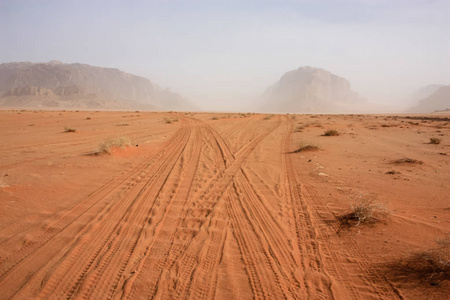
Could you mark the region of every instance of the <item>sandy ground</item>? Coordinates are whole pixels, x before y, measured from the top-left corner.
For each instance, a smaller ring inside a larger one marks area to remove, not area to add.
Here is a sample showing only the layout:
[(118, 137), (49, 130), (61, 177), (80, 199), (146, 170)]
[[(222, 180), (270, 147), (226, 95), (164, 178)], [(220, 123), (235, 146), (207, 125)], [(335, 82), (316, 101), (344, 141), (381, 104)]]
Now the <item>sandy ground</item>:
[[(450, 120), (444, 115), (437, 119), (426, 119), (419, 116), (305, 115), (211, 114), (131, 112), (0, 111), (0, 299), (148, 299), (444, 299), (450, 290), (448, 269), (426, 268), (439, 245), (435, 242), (450, 234)], [(384, 204), (389, 210), (389, 217), (373, 224), (359, 224), (351, 215), (350, 203), (360, 197)], [(105, 155), (92, 155), (98, 144), (108, 137), (127, 136), (133, 145)], [(320, 150), (296, 152), (302, 142), (319, 146)], [(422, 163), (393, 163), (402, 158), (416, 159)], [(322, 136), (327, 129), (337, 129), (339, 136)], [(430, 137), (442, 138), (441, 144), (429, 144)], [(65, 127), (75, 128), (76, 132), (64, 132)]]

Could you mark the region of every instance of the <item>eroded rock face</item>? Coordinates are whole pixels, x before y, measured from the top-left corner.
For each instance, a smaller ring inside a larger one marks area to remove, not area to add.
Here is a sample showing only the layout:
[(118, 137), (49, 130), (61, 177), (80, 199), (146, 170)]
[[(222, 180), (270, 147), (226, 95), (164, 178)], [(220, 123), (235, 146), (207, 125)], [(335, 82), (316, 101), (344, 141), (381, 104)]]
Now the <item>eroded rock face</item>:
[(307, 66), (285, 73), (279, 81), (267, 89), (263, 97), (265, 102), (265, 109), (280, 112), (300, 112), (323, 113), (343, 112), (346, 110), (351, 109), (352, 105), (357, 105), (363, 102), (361, 98), (356, 93), (351, 90), (350, 83), (345, 79), (320, 68), (315, 68)]
[(80, 95), (84, 94), (84, 92), (82, 88), (78, 86), (74, 85), (70, 86), (60, 86), (55, 89), (54, 90), (55, 94), (63, 96), (74, 95)]
[[(59, 96), (54, 101), (63, 100), (67, 101), (71, 98), (83, 98), (89, 95), (90, 101), (93, 95), (97, 98), (106, 99), (122, 102), (126, 105), (130, 103), (136, 103), (164, 109), (192, 109), (193, 107), (186, 99), (175, 93), (163, 89), (145, 78), (126, 73), (117, 69), (96, 67), (84, 64), (65, 64), (58, 61), (52, 61), (48, 63), (33, 63), (25, 62), (0, 64), (0, 93), (3, 97), (48, 96)], [(103, 100), (103, 104), (108, 108), (108, 102)], [(15, 101), (12, 99), (8, 99), (8, 104)]]
[(47, 95), (49, 96), (54, 94), (53, 90), (51, 89), (39, 87), (29, 86), (24, 86), (22, 87), (18, 87), (9, 89), (9, 90), (3, 95), (7, 97), (10, 96), (42, 96)]

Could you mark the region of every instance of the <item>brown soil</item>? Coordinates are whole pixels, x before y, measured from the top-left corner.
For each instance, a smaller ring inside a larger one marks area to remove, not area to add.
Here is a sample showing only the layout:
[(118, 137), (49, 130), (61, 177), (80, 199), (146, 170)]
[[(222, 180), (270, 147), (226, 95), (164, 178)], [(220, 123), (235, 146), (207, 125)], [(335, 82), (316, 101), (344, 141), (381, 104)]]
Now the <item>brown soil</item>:
[[(186, 113), (39, 111), (0, 111), (0, 299), (123, 299), (426, 299), (445, 299), (450, 289), (448, 269), (411, 268), (411, 260), (427, 257), (416, 253), (430, 253), (430, 257), (438, 257), (436, 240), (450, 234), (450, 184), (450, 146), (450, 122), (433, 115), (412, 120), (403, 116), (321, 115), (196, 114)], [(374, 197), (390, 209), (390, 217), (382, 222), (357, 225), (345, 216), (351, 215), (349, 202), (362, 194)], [(128, 137), (132, 147), (112, 149), (111, 154), (93, 155), (102, 141), (121, 136)], [(293, 153), (303, 142), (320, 146), (318, 151)], [(340, 136), (330, 138), (322, 136), (324, 128), (335, 128)], [(423, 164), (392, 163), (403, 158), (418, 160)], [(428, 144), (431, 136), (443, 139), (439, 145)], [(64, 132), (66, 128), (74, 128), (75, 132)], [(421, 266), (427, 262), (413, 262)]]

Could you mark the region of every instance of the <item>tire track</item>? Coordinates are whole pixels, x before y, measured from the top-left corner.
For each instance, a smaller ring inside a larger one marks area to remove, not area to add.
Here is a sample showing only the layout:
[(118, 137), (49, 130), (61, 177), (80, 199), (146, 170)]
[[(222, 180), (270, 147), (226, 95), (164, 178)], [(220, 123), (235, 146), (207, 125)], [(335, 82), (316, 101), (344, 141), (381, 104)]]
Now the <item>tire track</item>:
[[(181, 182), (175, 194), (171, 198), (171, 200), (167, 207), (165, 208), (161, 218), (154, 223), (151, 236), (155, 238), (149, 240), (145, 238), (146, 232), (150, 230), (150, 222), (145, 223), (137, 236), (136, 243), (141, 245), (135, 248), (145, 249), (144, 254), (136, 254), (135, 257), (139, 262), (132, 267), (131, 275), (124, 279), (121, 285), (118, 281), (114, 288), (110, 293), (111, 299), (114, 295), (115, 291), (118, 286), (122, 286), (122, 290), (127, 290), (129, 286), (133, 283), (136, 277), (134, 274), (141, 272), (142, 266), (141, 262), (143, 257), (149, 254), (153, 250), (158, 237), (165, 235), (166, 226), (170, 226), (169, 224), (172, 220), (170, 214), (177, 214), (178, 209), (173, 209), (173, 205), (174, 201), (185, 201), (190, 193), (200, 157), (201, 151), (201, 139), (200, 128), (196, 132), (194, 140), (191, 144), (194, 150), (192, 152), (187, 169), (183, 174)], [(154, 269), (153, 274), (159, 271)]]
[[(362, 281), (357, 287), (355, 282), (349, 284), (347, 287), (351, 292), (354, 299), (359, 299), (364, 296), (358, 290), (362, 288), (366, 289), (370, 288), (370, 294), (375, 295), (375, 297), (394, 299), (403, 299), (403, 297), (398, 290), (394, 288), (387, 278), (379, 273), (370, 263), (370, 258), (363, 255), (356, 250), (357, 248), (354, 240), (345, 235), (338, 236), (345, 241), (346, 247), (345, 253), (340, 253), (340, 255), (346, 257), (346, 258), (351, 257), (357, 269), (363, 272), (363, 276), (359, 276), (359, 280)], [(326, 260), (329, 269), (332, 269), (337, 278), (344, 280), (347, 274), (343, 274), (343, 269), (335, 267), (335, 262), (342, 258), (337, 257), (337, 253), (335, 253), (328, 247), (324, 245), (330, 255), (331, 259)], [(312, 186), (308, 184), (304, 184), (301, 188), (302, 195), (311, 202), (316, 203), (320, 203), (320, 197)], [(329, 224), (322, 224), (321, 228), (324, 228), (324, 235), (332, 235), (340, 230), (337, 220), (329, 228)], [(321, 218), (317, 211), (315, 211), (316, 219), (320, 221)]]
[[(231, 183), (236, 173), (251, 153), (256, 147), (265, 137), (276, 129), (280, 124), (278, 119), (275, 126), (262, 134), (241, 148), (234, 156), (234, 160), (228, 168), (222, 172), (219, 172), (211, 184), (191, 203), (185, 205), (182, 216), (178, 220), (175, 236), (183, 233), (184, 229), (180, 225), (185, 221), (190, 229), (188, 235), (181, 235), (186, 239), (178, 240), (178, 243), (161, 239), (161, 246), (155, 247), (159, 250), (163, 249), (163, 261), (159, 260), (150, 260), (156, 255), (150, 255), (150, 252), (147, 253), (144, 264), (135, 281), (124, 288), (123, 298), (135, 298), (136, 286), (143, 286), (143, 280), (140, 275), (148, 272), (145, 270), (157, 270), (158, 276), (157, 281), (144, 287), (145, 294), (151, 298), (156, 297), (157, 287), (165, 283), (160, 283), (161, 280), (166, 280), (165, 278), (171, 274), (176, 274), (175, 278), (185, 278), (185, 281), (191, 282), (191, 275), (198, 263), (194, 260), (186, 258), (190, 267), (186, 272), (192, 273), (188, 276), (183, 275), (176, 271), (177, 265), (175, 264), (185, 253), (195, 239), (202, 240), (198, 236), (199, 232), (205, 227), (206, 222), (215, 208), (223, 193)], [(219, 147), (227, 147), (226, 144), (217, 134), (211, 133), (215, 138)], [(217, 155), (222, 156), (222, 153), (231, 156), (231, 151), (223, 148)], [(178, 281), (171, 285), (188, 286), (188, 283), (177, 280)], [(232, 161), (232, 158), (226, 157), (227, 161)], [(176, 293), (171, 295), (179, 297)], [(181, 291), (176, 288), (172, 290)], [(209, 131), (209, 126), (205, 128)]]
[[(126, 257), (115, 255), (116, 263), (111, 263), (110, 267), (114, 269), (121, 265), (121, 261), (125, 260), (125, 266), (128, 262), (131, 254), (136, 246), (139, 236), (136, 232), (137, 225), (141, 224), (145, 224), (150, 212), (154, 207), (157, 196), (167, 180), (176, 162), (185, 148), (190, 134), (185, 134), (185, 139), (182, 144), (182, 148), (174, 148), (170, 155), (157, 171), (154, 177), (148, 181), (144, 192), (136, 197), (136, 201), (139, 201), (136, 208), (129, 207), (123, 223), (124, 228), (120, 227), (113, 232), (112, 238), (107, 248), (103, 247), (102, 250), (110, 254), (106, 258), (112, 257), (119, 248), (124, 249), (130, 249)], [(109, 273), (104, 270), (108, 267), (109, 261), (107, 258), (102, 261), (100, 255), (95, 267), (100, 269), (92, 275), (92, 280), (84, 279), (89, 270), (84, 270), (81, 279), (79, 277), (74, 285), (75, 289), (70, 291), (74, 294), (83, 287), (80, 286), (87, 281), (89, 286), (96, 284), (100, 276), (107, 276)], [(124, 267), (119, 270), (114, 271), (118, 273), (117, 277), (121, 277)], [(85, 292), (85, 296), (89, 297), (89, 290)], [(133, 242), (133, 238), (137, 235), (138, 239)], [(131, 224), (135, 226), (127, 226)], [(125, 246), (121, 245), (125, 242)], [(131, 234), (127, 232), (132, 231)], [(149, 211), (149, 213), (144, 212)], [(105, 278), (110, 279), (110, 277)]]
[[(326, 226), (320, 226), (321, 220), (322, 219), (317, 210), (311, 209), (309, 203), (320, 203), (317, 193), (310, 186), (297, 183), (297, 177), (290, 154), (290, 138), (292, 131), (292, 125), (289, 121), (288, 128), (284, 137), (284, 154), (285, 186), (287, 201), (291, 201), (292, 206), (293, 220), (292, 229), (297, 240), (297, 245), (294, 251), (298, 251), (302, 259), (302, 266), (305, 271), (304, 281), (307, 288), (308, 297), (319, 296), (324, 299), (339, 299), (343, 298), (348, 299), (360, 299), (376, 295), (375, 298), (392, 299), (398, 298), (399, 295), (385, 279), (377, 276), (375, 271), (370, 269), (366, 264), (357, 262), (358, 267), (364, 273), (358, 276), (358, 278), (363, 277), (364, 284), (357, 288), (355, 287), (353, 282), (345, 282), (348, 277), (348, 274), (342, 274), (343, 270), (336, 266), (336, 261), (339, 261), (338, 257), (323, 239), (333, 233), (327, 232)], [(351, 253), (347, 257), (362, 257), (356, 253)], [(342, 251), (349, 251), (348, 248), (344, 249), (338, 247)], [(367, 287), (370, 287), (371, 292), (367, 293)], [(340, 279), (338, 283), (335, 278)], [(355, 247), (349, 247), (355, 249)]]
[(308, 207), (301, 193), (300, 186), (297, 181), (291, 158), (289, 155), (290, 143), (290, 138), (292, 131), (292, 124), (286, 116), (283, 121), (285, 127), (282, 144), (283, 160), (284, 178), (285, 194), (286, 202), (290, 203), (293, 222), (291, 224), (293, 234), (296, 241), (294, 244), (294, 255), (296, 254), (301, 258), (300, 263), (302, 269), (303, 285), (306, 289), (307, 297), (318, 297), (324, 299), (336, 299), (340, 294), (340, 290), (335, 281), (326, 271), (323, 266), (322, 251), (318, 242), (316, 232), (316, 228), (313, 223)]
[(173, 146), (176, 140), (181, 138), (184, 130), (180, 129), (166, 142), (161, 146), (150, 153), (145, 160), (129, 170), (124, 174), (112, 179), (98, 190), (94, 192), (85, 199), (77, 204), (69, 211), (65, 213), (60, 217), (47, 225), (43, 228), (32, 229), (29, 233), (34, 239), (24, 244), (10, 255), (2, 258), (0, 261), (0, 278), (14, 265), (27, 256), (62, 230), (95, 207), (101, 202), (105, 202), (105, 198), (115, 193), (119, 193), (122, 189), (127, 188), (149, 168), (162, 157), (163, 153)]
[(275, 220), (269, 209), (263, 205), (263, 201), (258, 195), (248, 179), (244, 170), (241, 170), (235, 180), (235, 186), (241, 196), (238, 198), (246, 201), (240, 201), (240, 205), (245, 212), (248, 221), (256, 235), (266, 255), (277, 275), (283, 286), (289, 290), (291, 297), (296, 298), (300, 297), (300, 292), (301, 284), (295, 274), (298, 263), (293, 255), (289, 245), (288, 238)]
[[(34, 251), (32, 251), (13, 266), (16, 274), (5, 279), (0, 282), (0, 286), (8, 286), (8, 290), (12, 290), (11, 287), (20, 284), (20, 288), (16, 292), (25, 285), (31, 278), (27, 277), (21, 280), (14, 282), (9, 282), (8, 278), (16, 278), (22, 272), (27, 269), (33, 268), (38, 269), (36, 261), (42, 261), (44, 256), (49, 258), (47, 259), (51, 262), (54, 255), (59, 252), (59, 248), (66, 249), (66, 253), (62, 256), (64, 260), (68, 254), (69, 256), (71, 253), (74, 261), (82, 249), (86, 246), (88, 241), (94, 237), (88, 234), (89, 232), (100, 233), (104, 233), (98, 236), (104, 236), (105, 231), (113, 229), (110, 233), (105, 235), (109, 237), (115, 230), (120, 228), (114, 219), (108, 218), (108, 216), (120, 215), (122, 210), (122, 221), (126, 216), (128, 211), (137, 201), (136, 197), (142, 194), (150, 181), (146, 181), (148, 182), (142, 187), (143, 184), (138, 184), (138, 186), (134, 187), (134, 183), (130, 184), (131, 193), (129, 191), (129, 196), (123, 201), (120, 193), (115, 195), (116, 199), (112, 199), (111, 205), (101, 208), (100, 213), (97, 211), (88, 220), (83, 220), (82, 224), (88, 224), (97, 220), (110, 220), (109, 225), (107, 226), (77, 226), (74, 221), (76, 220), (80, 223), (81, 220), (77, 220), (82, 216), (86, 219), (86, 213), (89, 209), (82, 212), (82, 214), (68, 219), (73, 219), (60, 231), (71, 232), (76, 234), (65, 234), (71, 236), (79, 236), (74, 243), (70, 243), (69, 250), (67, 246), (66, 246), (68, 239), (63, 237), (58, 239), (54, 238), (58, 232), (49, 237), (43, 244)], [(172, 144), (176, 142), (176, 146), (170, 146), (165, 150), (159, 155), (164, 155), (164, 153), (169, 152), (169, 156), (175, 152), (174, 149), (181, 153), (183, 145), (186, 141), (182, 138), (188, 133), (187, 129), (182, 129), (174, 139), (172, 139)], [(90, 258), (84, 270), (84, 272), (87, 272), (102, 248), (99, 250), (95, 251), (94, 256)], [(102, 196), (99, 200), (94, 202), (90, 208), (97, 206), (98, 201), (106, 199)], [(51, 237), (52, 239), (52, 243), (51, 248), (45, 247)], [(70, 259), (65, 261), (65, 265), (70, 265)], [(85, 276), (82, 271), (80, 277), (77, 282)], [(69, 214), (70, 218), (74, 215), (74, 210), (72, 210), (72, 214)], [(32, 260), (36, 256), (41, 258), (38, 260)], [(106, 242), (101, 243), (101, 248), (105, 246)], [(55, 247), (55, 243), (60, 244), (60, 247)], [(90, 248), (88, 253), (94, 252)], [(164, 164), (160, 169), (165, 169)], [(84, 207), (82, 204), (78, 208)], [(85, 231), (80, 230), (84, 227)], [(166, 164), (167, 159), (163, 162)], [(11, 270), (12, 266), (8, 269)], [(37, 277), (35, 274), (33, 277)]]
[[(175, 288), (171, 290), (166, 294), (160, 294), (161, 298), (207, 298), (215, 292), (217, 281), (217, 268), (222, 254), (217, 249), (223, 249), (226, 235), (226, 231), (223, 225), (227, 220), (220, 212), (223, 205), (223, 195), (217, 198), (213, 203), (217, 203), (214, 207), (214, 212), (207, 216), (207, 221), (201, 225), (200, 230), (185, 252), (176, 260), (180, 261), (179, 265), (171, 277), (179, 279), (173, 282)], [(254, 142), (258, 145), (261, 141), (265, 137), (275, 130), (278, 126), (269, 130)], [(240, 166), (236, 174), (235, 172), (232, 179), (233, 185), (240, 173)], [(245, 156), (246, 160), (255, 147), (251, 147), (251, 150)], [(206, 282), (198, 278), (207, 278), (213, 283)], [(220, 189), (225, 191), (232, 185), (227, 185)], [(212, 240), (219, 240), (219, 244), (209, 242)], [(223, 142), (219, 139), (217, 144), (224, 145)], [(214, 225), (219, 223), (219, 227)], [(204, 275), (209, 273), (208, 277)]]

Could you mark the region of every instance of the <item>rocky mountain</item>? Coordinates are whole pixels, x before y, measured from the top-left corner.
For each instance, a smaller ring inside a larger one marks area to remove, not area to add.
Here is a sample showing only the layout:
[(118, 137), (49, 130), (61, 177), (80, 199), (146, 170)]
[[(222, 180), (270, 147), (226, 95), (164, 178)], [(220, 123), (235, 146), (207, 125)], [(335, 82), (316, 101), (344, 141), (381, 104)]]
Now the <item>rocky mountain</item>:
[(335, 75), (323, 69), (307, 66), (285, 73), (280, 80), (266, 90), (263, 96), (264, 107), (263, 111), (302, 113), (340, 113), (360, 111), (366, 102), (351, 90), (350, 83), (345, 79)]
[(407, 100), (413, 105), (417, 105), (419, 101), (426, 98), (430, 96), (440, 88), (446, 85), (436, 84), (431, 84), (426, 86), (425, 86), (417, 90), (408, 97)]
[(46, 63), (17, 62), (0, 64), (0, 106), (38, 107), (59, 107), (132, 109), (136, 108), (143, 109), (189, 110), (196, 109), (187, 100), (178, 94), (162, 88), (145, 78), (126, 73), (117, 69), (97, 67), (79, 63), (67, 64), (57, 61), (53, 61)]
[(424, 113), (428, 113), (442, 110), (450, 109), (450, 85), (442, 86), (437, 89), (434, 93), (424, 99), (420, 100), (417, 106), (413, 107), (410, 111), (411, 112)]

